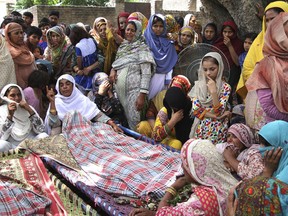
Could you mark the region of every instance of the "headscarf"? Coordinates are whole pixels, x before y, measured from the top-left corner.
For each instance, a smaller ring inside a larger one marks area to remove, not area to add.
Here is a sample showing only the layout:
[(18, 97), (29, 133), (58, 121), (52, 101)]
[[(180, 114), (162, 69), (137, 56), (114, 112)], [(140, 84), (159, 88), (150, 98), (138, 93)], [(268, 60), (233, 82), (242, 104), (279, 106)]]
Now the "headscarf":
[(127, 65), (132, 64), (140, 64), (146, 62), (151, 63), (153, 66), (152, 70), (154, 71), (155, 69), (155, 62), (151, 53), (148, 46), (145, 43), (142, 37), (142, 35), (141, 28), (142, 30), (141, 22), (137, 20), (131, 20), (128, 22), (132, 22), (136, 25), (136, 29), (135, 38), (130, 42), (126, 40), (120, 45), (117, 52), (115, 61), (113, 62), (112, 67), (116, 70), (118, 70), (127, 67)]
[(217, 60), (218, 64), (219, 62), (219, 67), (217, 76), (215, 82), (216, 82), (217, 92), (218, 98), (220, 94), (222, 87), (222, 83), (223, 83), (222, 79), (224, 67), (221, 55), (219, 53), (215, 52), (209, 52), (202, 58), (198, 74), (198, 81), (195, 81), (195, 85), (194, 86), (189, 94), (190, 97), (194, 98), (198, 98), (200, 102), (203, 106), (208, 107), (212, 105), (212, 97), (209, 93), (208, 91), (206, 79), (205, 74), (203, 70), (202, 63), (203, 65), (203, 59), (208, 56), (212, 57)]
[[(117, 32), (123, 39), (125, 35), (125, 27), (124, 29), (120, 29), (120, 24), (119, 19), (122, 17), (127, 18), (125, 19), (129, 19), (128, 18), (130, 14), (131, 13), (125, 12), (120, 12), (117, 18), (118, 29)], [(126, 21), (127, 24), (127, 20)]]
[(278, 120), (271, 122), (263, 126), (259, 132), (259, 136), (260, 135), (272, 146), (268, 147), (264, 147), (260, 149), (260, 151), (264, 156), (265, 151), (269, 150), (273, 147), (276, 148), (280, 147), (283, 149), (282, 156), (281, 156), (277, 170), (273, 173), (273, 176), (282, 181), (288, 184), (288, 122), (286, 122), (281, 120)]
[[(65, 74), (58, 78), (57, 82), (55, 87), (58, 93), (55, 96), (55, 104), (58, 116), (60, 120), (63, 120), (66, 113), (70, 112), (75, 110), (79, 112), (85, 117), (89, 120), (93, 119), (100, 111), (97, 107), (96, 104), (89, 100), (89, 98), (83, 95), (77, 87), (76, 87), (74, 78), (71, 75)], [(73, 90), (70, 96), (68, 97), (61, 95), (59, 88), (59, 84), (61, 79), (64, 79), (70, 81), (73, 85)]]
[[(172, 70), (176, 63), (178, 58), (175, 48), (172, 42), (166, 38), (167, 30), (166, 22), (164, 16), (160, 14), (155, 14), (150, 17), (147, 28), (145, 31), (144, 36), (146, 40), (146, 42), (150, 49), (152, 53), (157, 66), (156, 71), (156, 73), (166, 74)], [(153, 31), (152, 27), (153, 25), (153, 21), (155, 17), (157, 17), (161, 19), (164, 25), (164, 29), (161, 35), (157, 36)]]
[[(207, 24), (206, 25), (203, 30), (203, 36), (202, 34), (203, 39), (203, 43), (205, 43), (213, 45), (216, 40), (217, 40), (218, 36), (217, 25), (215, 23), (211, 22)], [(212, 27), (214, 29), (215, 33), (214, 37), (210, 40), (206, 39), (205, 36), (205, 31), (207, 27)]]
[(226, 57), (230, 65), (235, 65), (235, 63), (234, 63), (228, 48), (224, 43), (223, 40), (224, 38), (222, 34), (225, 27), (229, 26), (230, 27), (231, 27), (234, 33), (232, 37), (230, 39), (232, 45), (237, 55), (240, 55), (244, 50), (243, 46), (243, 42), (238, 38), (237, 33), (238, 29), (237, 26), (234, 21), (225, 21), (222, 26), (221, 32), (221, 36), (215, 41), (214, 45), (222, 51)]
[[(262, 27), (262, 31), (261, 31), (253, 42), (246, 56), (243, 66), (242, 73), (239, 80), (237, 87), (237, 93), (243, 98), (245, 98), (247, 94), (247, 90), (245, 86), (245, 84), (248, 79), (254, 70), (256, 63), (260, 61), (264, 56), (262, 52), (264, 44), (264, 39), (266, 32), (266, 21), (265, 16), (263, 16)], [(276, 2), (272, 2), (265, 8), (265, 12), (273, 8), (281, 8), (284, 12), (288, 12), (288, 5), (286, 2), (282, 1), (274, 1)]]
[(8, 35), (10, 33), (14, 31), (23, 31), (22, 27), (20, 24), (12, 22), (5, 26), (5, 33), (6, 37), (5, 37), (7, 44), (7, 46), (10, 52), (14, 62), (17, 64), (26, 65), (32, 64), (34, 62), (34, 58), (32, 53), (30, 52), (28, 48), (24, 43), (24, 40), (22, 45), (18, 45), (13, 43)]
[(168, 14), (164, 16), (166, 17), (165, 18), (167, 26), (167, 33), (177, 33), (179, 32), (178, 25), (174, 17), (172, 16), (174, 15)]
[(175, 125), (176, 137), (179, 140), (183, 143), (185, 143), (189, 138), (189, 136), (193, 120), (190, 116), (190, 111), (192, 107), (192, 103), (189, 97), (185, 94), (181, 88), (177, 87), (170, 87), (166, 92), (165, 96), (163, 100), (163, 104), (167, 111), (168, 115), (168, 119), (171, 119), (173, 108), (179, 109), (177, 110), (183, 109), (183, 118)]
[(102, 24), (100, 23), (105, 24), (107, 23), (107, 19), (103, 17), (97, 17), (94, 22), (93, 24), (93, 28), (91, 29), (90, 33), (96, 41), (98, 44), (100, 39), (100, 38), (99, 34), (98, 29), (101, 25)]
[(269, 178), (261, 176), (257, 176), (242, 182), (237, 188), (238, 198), (238, 203), (235, 214), (236, 216), (243, 215), (288, 215), (288, 185), (274, 178)]
[(28, 48), (24, 43), (20, 45), (14, 43), (10, 40), (9, 33), (13, 32), (14, 31), (23, 31), (22, 26), (17, 23), (12, 22), (5, 26), (5, 33), (6, 37), (5, 37), (8, 50), (9, 50), (13, 60), (14, 64), (17, 83), (20, 87), (24, 89), (28, 86), (28, 78), (29, 76), (36, 67), (34, 55), (30, 52)]
[(190, 20), (193, 16), (196, 16), (193, 14), (187, 14), (186, 16), (185, 14), (183, 27), (185, 26), (189, 26)]
[[(47, 41), (48, 47), (51, 51), (51, 61), (53, 65), (54, 66), (58, 68), (61, 64), (62, 63), (61, 58), (63, 54), (66, 50), (65, 50), (69, 45), (70, 47), (71, 43), (68, 37), (66, 39), (66, 36), (64, 32), (62, 27), (58, 26), (55, 26), (47, 30)], [(54, 33), (60, 36), (60, 41), (58, 45), (54, 45), (52, 42), (52, 33)]]
[(187, 45), (192, 45), (194, 43), (195, 33), (192, 27), (188, 26), (183, 26), (180, 31), (179, 38), (178, 40), (180, 45), (182, 45), (181, 40), (181, 34), (185, 32), (189, 32), (191, 35), (191, 40), (190, 44)]
[[(15, 84), (9, 84), (5, 86), (4, 86), (0, 93), (1, 99), (7, 102), (7, 103), (11, 103), (12, 102), (17, 104), (17, 108), (14, 113), (13, 118), (13, 125), (11, 131), (11, 136), (14, 140), (19, 141), (21, 141), (25, 139), (29, 134), (32, 128), (32, 126), (31, 122), (29, 118), (30, 117), (30, 113), (25, 109), (19, 106), (19, 104), (9, 99), (5, 96), (4, 96), (6, 92), (10, 87), (14, 87), (18, 88), (21, 94), (23, 102), (24, 100), (25, 102), (25, 97), (23, 91), (20, 86), (19, 86)], [(8, 104), (7, 106), (6, 104), (1, 106), (1, 113), (4, 114), (5, 112), (5, 118), (0, 121), (5, 121), (8, 115)], [(34, 111), (35, 115), (39, 116), (35, 109), (31, 106), (29, 107)]]
[(11, 55), (7, 47), (5, 40), (0, 33), (0, 54), (1, 52), (0, 59), (0, 66), (1, 64), (0, 71), (0, 88), (1, 88), (7, 84), (10, 83), (16, 83), (16, 79), (14, 63)]
[[(106, 74), (110, 74), (111, 66), (115, 58), (115, 57), (117, 50), (117, 45), (113, 35), (110, 28), (109, 30), (109, 28), (107, 20), (103, 17), (98, 17), (94, 22), (92, 35), (97, 42), (98, 43), (98, 47), (103, 53), (105, 58), (104, 65), (104, 71)], [(98, 33), (99, 28), (103, 25), (106, 25), (106, 39), (101, 38), (99, 32)]]
[[(228, 169), (224, 166), (223, 162), (223, 158), (221, 154), (216, 151), (216, 147), (208, 140), (199, 140), (189, 139), (184, 145), (181, 150), (181, 158), (183, 167), (188, 173), (196, 182), (202, 186), (205, 186), (213, 189), (217, 197), (219, 208), (219, 212), (214, 212), (211, 210), (207, 212), (205, 210), (205, 215), (224, 215), (226, 208), (226, 199), (229, 191), (231, 187), (237, 183), (237, 181), (230, 173)], [(205, 200), (201, 200), (203, 196), (198, 196), (204, 210), (206, 205)]]
[(190, 82), (188, 78), (183, 75), (176, 75), (178, 76), (174, 76), (171, 81), (168, 88), (173, 87), (177, 87), (181, 89), (184, 93), (185, 94), (187, 95), (190, 91), (192, 87)]
[(236, 123), (236, 124), (231, 125), (228, 130), (228, 134), (229, 133), (233, 134), (236, 138), (238, 138), (241, 143), (248, 148), (250, 147), (255, 143), (254, 136), (250, 128), (244, 124), (240, 123)]
[(265, 56), (256, 66), (254, 71), (246, 83), (247, 91), (253, 91), (261, 89), (271, 89), (273, 97), (273, 100), (277, 108), (280, 112), (288, 114), (288, 61), (288, 36), (286, 35), (284, 25), (286, 25), (286, 30), (288, 27), (288, 13), (281, 13), (272, 20), (266, 32), (265, 37), (265, 41), (263, 49), (263, 52)]
[(134, 12), (130, 14), (127, 20), (127, 22), (133, 20), (137, 20), (141, 22), (142, 28), (142, 33), (143, 35), (145, 31), (148, 24), (148, 19), (140, 12)]

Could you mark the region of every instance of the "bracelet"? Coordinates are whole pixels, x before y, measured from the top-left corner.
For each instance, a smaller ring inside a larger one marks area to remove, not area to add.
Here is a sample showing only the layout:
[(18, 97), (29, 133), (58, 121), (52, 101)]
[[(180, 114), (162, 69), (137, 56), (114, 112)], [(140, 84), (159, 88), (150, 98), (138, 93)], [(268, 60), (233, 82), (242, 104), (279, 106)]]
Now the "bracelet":
[(176, 189), (173, 187), (169, 187), (164, 191), (167, 192), (174, 196), (175, 197), (177, 193)]

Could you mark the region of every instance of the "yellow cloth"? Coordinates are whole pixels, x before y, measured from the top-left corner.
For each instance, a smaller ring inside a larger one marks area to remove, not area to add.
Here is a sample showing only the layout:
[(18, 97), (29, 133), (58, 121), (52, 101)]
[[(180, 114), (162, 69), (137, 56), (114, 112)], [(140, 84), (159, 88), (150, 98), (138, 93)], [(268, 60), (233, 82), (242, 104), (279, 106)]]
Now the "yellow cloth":
[(158, 111), (163, 107), (163, 100), (165, 96), (167, 90), (165, 90), (167, 89), (163, 90), (156, 95), (152, 100), (155, 106)]
[(149, 123), (148, 121), (141, 121), (136, 127), (136, 132), (137, 132), (141, 134), (146, 136), (147, 137), (151, 138), (152, 132), (152, 128)]
[[(237, 87), (236, 91), (244, 100), (247, 94), (247, 90), (245, 86), (245, 84), (248, 79), (253, 72), (256, 64), (258, 62), (264, 58), (262, 51), (264, 43), (264, 39), (266, 31), (266, 23), (265, 16), (263, 16), (262, 27), (262, 31), (261, 31), (253, 42), (250, 48), (244, 61), (242, 71)], [(280, 8), (284, 10), (286, 12), (288, 12), (288, 5), (286, 2), (282, 1), (276, 1), (271, 3), (265, 8), (265, 12), (270, 9), (273, 8)]]

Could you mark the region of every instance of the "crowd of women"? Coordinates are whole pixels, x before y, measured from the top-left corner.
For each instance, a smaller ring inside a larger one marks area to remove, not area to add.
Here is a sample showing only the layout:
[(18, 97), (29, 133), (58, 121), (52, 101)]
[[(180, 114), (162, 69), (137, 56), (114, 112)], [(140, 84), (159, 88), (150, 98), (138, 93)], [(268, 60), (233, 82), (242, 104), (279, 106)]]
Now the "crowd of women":
[[(283, 1), (274, 1), (264, 9), (262, 30), (259, 34), (251, 33), (245, 35), (243, 42), (238, 36), (237, 26), (231, 19), (224, 22), (219, 33), (215, 23), (209, 22), (203, 27), (195, 15), (189, 13), (184, 17), (174, 17), (170, 15), (154, 14), (148, 19), (140, 12), (128, 13), (123, 11), (117, 18), (118, 28), (113, 27), (112, 22), (103, 17), (96, 18), (92, 28), (81, 23), (67, 25), (58, 23), (59, 12), (51, 12), (50, 17), (41, 19), (39, 27), (30, 26), (17, 16), (6, 18), (1, 26), (4, 30), (0, 36), (1, 60), (0, 86), (1, 90), (0, 123), (0, 152), (16, 148), (21, 141), (28, 139), (37, 139), (61, 133), (63, 128), (70, 127), (62, 123), (68, 115), (77, 110), (87, 121), (108, 124), (115, 133), (123, 133), (119, 124), (163, 144), (181, 151), (182, 173), (168, 188), (158, 207), (157, 211), (141, 208), (133, 210), (130, 215), (253, 215), (267, 215), (271, 212), (275, 215), (288, 215), (288, 89), (287, 62), (288, 40), (288, 4)], [(215, 51), (209, 52), (202, 57), (198, 73), (198, 80), (193, 84), (186, 76), (173, 74), (173, 69), (178, 60), (178, 54), (187, 47), (193, 47), (197, 43), (205, 43), (215, 46)], [(186, 185), (191, 185), (189, 198), (173, 206), (172, 201)], [(230, 66), (230, 79), (224, 79), (224, 54)], [(233, 193), (239, 196), (234, 198)]]

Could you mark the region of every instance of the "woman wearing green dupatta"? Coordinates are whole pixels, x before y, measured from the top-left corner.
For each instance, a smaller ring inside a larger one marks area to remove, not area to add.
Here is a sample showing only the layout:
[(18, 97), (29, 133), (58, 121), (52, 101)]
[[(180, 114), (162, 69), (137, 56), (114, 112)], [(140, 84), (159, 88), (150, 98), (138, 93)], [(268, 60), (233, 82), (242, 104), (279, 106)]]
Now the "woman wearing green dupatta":
[(147, 45), (146, 45), (142, 36), (142, 26), (140, 22), (136, 20), (129, 21), (125, 31), (125, 39), (118, 49), (116, 59), (112, 65), (112, 68), (110, 76), (111, 81), (115, 83), (115, 88), (121, 103), (123, 105), (130, 129), (135, 130), (136, 125), (141, 121), (141, 116), (145, 115), (146, 109), (147, 95), (149, 92), (149, 87), (151, 76), (155, 69), (155, 61)]
[(44, 59), (49, 61), (52, 63), (53, 67), (53, 78), (55, 82), (62, 75), (67, 73), (68, 72), (72, 72), (72, 58), (74, 52), (74, 48), (69, 39), (64, 33), (63, 29), (59, 26), (54, 26), (47, 31), (47, 41), (48, 45), (44, 53)]

